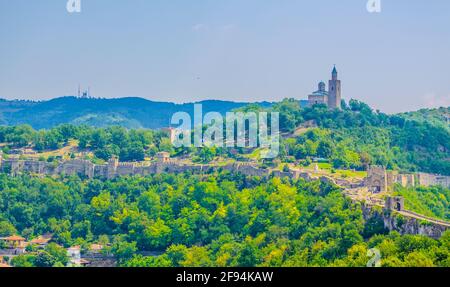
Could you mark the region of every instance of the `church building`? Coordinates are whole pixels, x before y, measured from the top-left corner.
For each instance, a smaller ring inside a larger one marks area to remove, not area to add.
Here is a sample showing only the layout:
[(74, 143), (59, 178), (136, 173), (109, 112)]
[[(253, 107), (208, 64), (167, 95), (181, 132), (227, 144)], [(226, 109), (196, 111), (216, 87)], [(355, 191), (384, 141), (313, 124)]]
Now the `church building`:
[(341, 82), (338, 78), (338, 74), (335, 66), (332, 71), (332, 78), (329, 82), (328, 91), (326, 91), (326, 86), (324, 82), (320, 82), (318, 85), (318, 90), (314, 92), (308, 96), (308, 105), (311, 106), (318, 104), (324, 104), (330, 109), (341, 109)]

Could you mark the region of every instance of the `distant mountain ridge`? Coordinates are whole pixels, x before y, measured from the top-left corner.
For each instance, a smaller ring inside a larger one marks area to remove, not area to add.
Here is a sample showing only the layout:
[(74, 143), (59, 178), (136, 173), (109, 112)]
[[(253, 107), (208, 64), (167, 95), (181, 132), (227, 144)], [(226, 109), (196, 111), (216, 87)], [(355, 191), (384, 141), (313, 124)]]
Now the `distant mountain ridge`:
[[(168, 102), (158, 102), (136, 97), (130, 97), (110, 99), (86, 98), (80, 98), (69, 96), (52, 99), (47, 101), (20, 101), (0, 100), (0, 125), (11, 125), (28, 124), (37, 129), (47, 129), (64, 123), (81, 124), (87, 124), (93, 126), (101, 127), (113, 125), (118, 125), (129, 128), (144, 128), (157, 129), (169, 126), (170, 120), (173, 114), (180, 111), (188, 113), (192, 115), (194, 108), (194, 103), (177, 104)], [(212, 111), (218, 112), (224, 115), (226, 112), (251, 104), (247, 102), (239, 102), (212, 100), (196, 102), (203, 105), (203, 114)], [(259, 102), (258, 104), (264, 107), (268, 107), (272, 104), (268, 102)]]
[[(239, 102), (215, 100), (205, 100), (200, 102), (179, 104), (168, 102), (159, 102), (137, 97), (129, 97), (108, 99), (98, 98), (82, 98), (71, 96), (66, 96), (43, 101), (19, 100), (10, 100), (0, 99), (0, 125), (13, 125), (28, 124), (35, 129), (48, 129), (64, 123), (80, 125), (84, 124), (97, 127), (103, 127), (117, 125), (129, 128), (142, 128), (157, 129), (168, 127), (173, 114), (180, 111), (189, 113), (193, 117), (194, 104), (202, 104), (204, 114), (211, 111), (218, 112), (223, 115), (227, 112), (253, 103), (250, 102)], [(427, 121), (450, 130), (450, 107), (444, 107), (435, 109), (426, 109), (405, 113), (397, 114), (403, 118), (421, 121)], [(264, 101), (255, 103), (263, 107), (271, 107), (273, 103)], [(307, 105), (307, 101), (299, 100), (299, 104), (303, 107)]]

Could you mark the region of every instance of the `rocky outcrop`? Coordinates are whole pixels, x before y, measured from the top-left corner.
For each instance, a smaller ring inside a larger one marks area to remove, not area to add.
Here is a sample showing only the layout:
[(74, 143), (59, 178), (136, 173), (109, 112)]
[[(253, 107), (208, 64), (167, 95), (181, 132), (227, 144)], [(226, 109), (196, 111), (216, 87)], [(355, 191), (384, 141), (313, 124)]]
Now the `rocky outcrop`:
[(372, 218), (376, 218), (382, 220), (384, 224), (384, 227), (390, 231), (396, 231), (403, 235), (405, 234), (422, 235), (437, 239), (441, 237), (442, 235), (449, 227), (446, 223), (435, 220), (431, 221), (421, 219), (413, 217), (414, 213), (409, 214), (409, 211), (398, 212), (396, 211), (383, 209), (382, 207), (365, 204), (362, 204), (361, 207), (363, 212), (363, 216), (366, 221)]
[(427, 236), (433, 238), (440, 238), (442, 234), (449, 228), (441, 224), (431, 222), (409, 217), (404, 216), (395, 212), (389, 216), (385, 216), (383, 219), (385, 227), (390, 230), (395, 230), (402, 234), (411, 234), (422, 235)]

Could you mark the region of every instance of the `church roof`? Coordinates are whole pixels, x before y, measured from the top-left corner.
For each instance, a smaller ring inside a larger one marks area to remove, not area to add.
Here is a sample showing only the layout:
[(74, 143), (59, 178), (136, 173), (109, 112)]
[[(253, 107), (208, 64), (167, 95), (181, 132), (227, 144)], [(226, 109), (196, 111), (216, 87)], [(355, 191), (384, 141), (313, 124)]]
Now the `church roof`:
[(335, 65), (332, 71), (333, 74), (337, 74), (337, 70)]
[(328, 92), (326, 91), (321, 91), (320, 90), (313, 92), (312, 95), (317, 96), (328, 96)]

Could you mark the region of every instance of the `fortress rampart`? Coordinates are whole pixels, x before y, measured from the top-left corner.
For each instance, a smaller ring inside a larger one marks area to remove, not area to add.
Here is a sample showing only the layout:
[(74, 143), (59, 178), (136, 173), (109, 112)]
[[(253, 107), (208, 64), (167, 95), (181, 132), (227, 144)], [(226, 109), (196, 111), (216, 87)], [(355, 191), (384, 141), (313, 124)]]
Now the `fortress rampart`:
[[(169, 154), (165, 152), (160, 152), (155, 157), (157, 161), (151, 162), (119, 162), (117, 158), (113, 158), (104, 164), (95, 164), (88, 160), (76, 159), (50, 162), (34, 160), (24, 160), (13, 156), (5, 160), (0, 152), (0, 168), (2, 172), (7, 172), (13, 176), (22, 173), (27, 173), (43, 175), (78, 175), (90, 178), (95, 178), (110, 179), (119, 176), (125, 176), (140, 175), (145, 176), (150, 174), (191, 172), (192, 173), (205, 173), (215, 170), (225, 170), (240, 173), (248, 176), (271, 177), (269, 176), (282, 177), (287, 177), (291, 179), (297, 179), (302, 178), (308, 180), (314, 179), (310, 173), (299, 170), (291, 169), (284, 171), (273, 169), (262, 168), (252, 163), (244, 162), (235, 162), (223, 166), (211, 164), (201, 164), (185, 163), (179, 160), (171, 159)], [(428, 186), (439, 185), (445, 187), (450, 188), (450, 177), (446, 176), (423, 173), (411, 174), (400, 174), (395, 171), (389, 171), (381, 166), (370, 166), (368, 170), (367, 176), (361, 184), (374, 193), (387, 192), (392, 190), (392, 186), (397, 183), (403, 186)], [(321, 177), (320, 180), (336, 183), (342, 186), (352, 187), (344, 180), (325, 177)]]
[(279, 177), (288, 177), (292, 179), (297, 179), (300, 177), (309, 178), (307, 174), (303, 174), (296, 170), (292, 170), (288, 172), (283, 172), (271, 169), (264, 169), (249, 163), (232, 163), (224, 166), (220, 166), (204, 164), (189, 164), (179, 161), (170, 159), (168, 153), (159, 153), (156, 157), (156, 162), (150, 162), (137, 163), (127, 162), (120, 162), (115, 158), (110, 159), (106, 164), (95, 164), (87, 160), (74, 159), (72, 160), (48, 162), (35, 160), (23, 160), (16, 158), (12, 158), (4, 159), (0, 156), (0, 168), (3, 172), (7, 172), (14, 176), (23, 173), (27, 173), (43, 175), (78, 175), (93, 178), (111, 179), (120, 176), (145, 175), (165, 173), (176, 173), (191, 172), (196, 174), (205, 173), (212, 170), (227, 170), (231, 172), (235, 172), (250, 176), (268, 177), (272, 175)]
[[(121, 176), (140, 175), (144, 176), (152, 174), (190, 172), (196, 174), (200, 174), (216, 170), (225, 170), (251, 176), (258, 176), (264, 178), (273, 177), (287, 177), (291, 179), (297, 179), (302, 178), (308, 181), (315, 179), (329, 183), (334, 183), (347, 188), (353, 188), (352, 183), (344, 180), (335, 179), (327, 176), (313, 177), (310, 173), (297, 170), (282, 171), (277, 169), (265, 169), (250, 163), (231, 163), (225, 166), (201, 164), (189, 164), (169, 158), (168, 153), (158, 153), (155, 162), (127, 163), (121, 163), (114, 157), (104, 164), (95, 164), (87, 160), (73, 159), (73, 160), (49, 162), (33, 160), (23, 160), (16, 158), (3, 159), (0, 153), (0, 171), (9, 173), (14, 176), (23, 173), (43, 175), (78, 175), (93, 178), (110, 179)], [(448, 228), (449, 223), (439, 222), (405, 210), (403, 199), (398, 197), (388, 197), (385, 207), (407, 217), (408, 224), (400, 226), (393, 216), (383, 216), (384, 225), (391, 230), (397, 230), (402, 233), (421, 234), (437, 238)], [(416, 181), (422, 185), (448, 185), (449, 181), (448, 177), (427, 174), (407, 175), (400, 175), (394, 172), (390, 172), (381, 167), (371, 167), (368, 172), (368, 176), (361, 184), (367, 186), (371, 192), (379, 192), (388, 191), (394, 183), (413, 186)], [(427, 221), (427, 225), (420, 222)]]
[(368, 174), (365, 180), (364, 185), (368, 187), (371, 192), (376, 193), (386, 192), (391, 191), (393, 184), (399, 184), (404, 187), (423, 186), (442, 186), (450, 189), (450, 177), (448, 176), (438, 175), (425, 173), (407, 174), (400, 174), (395, 171), (387, 171), (384, 167), (380, 166), (370, 166), (368, 170)]

